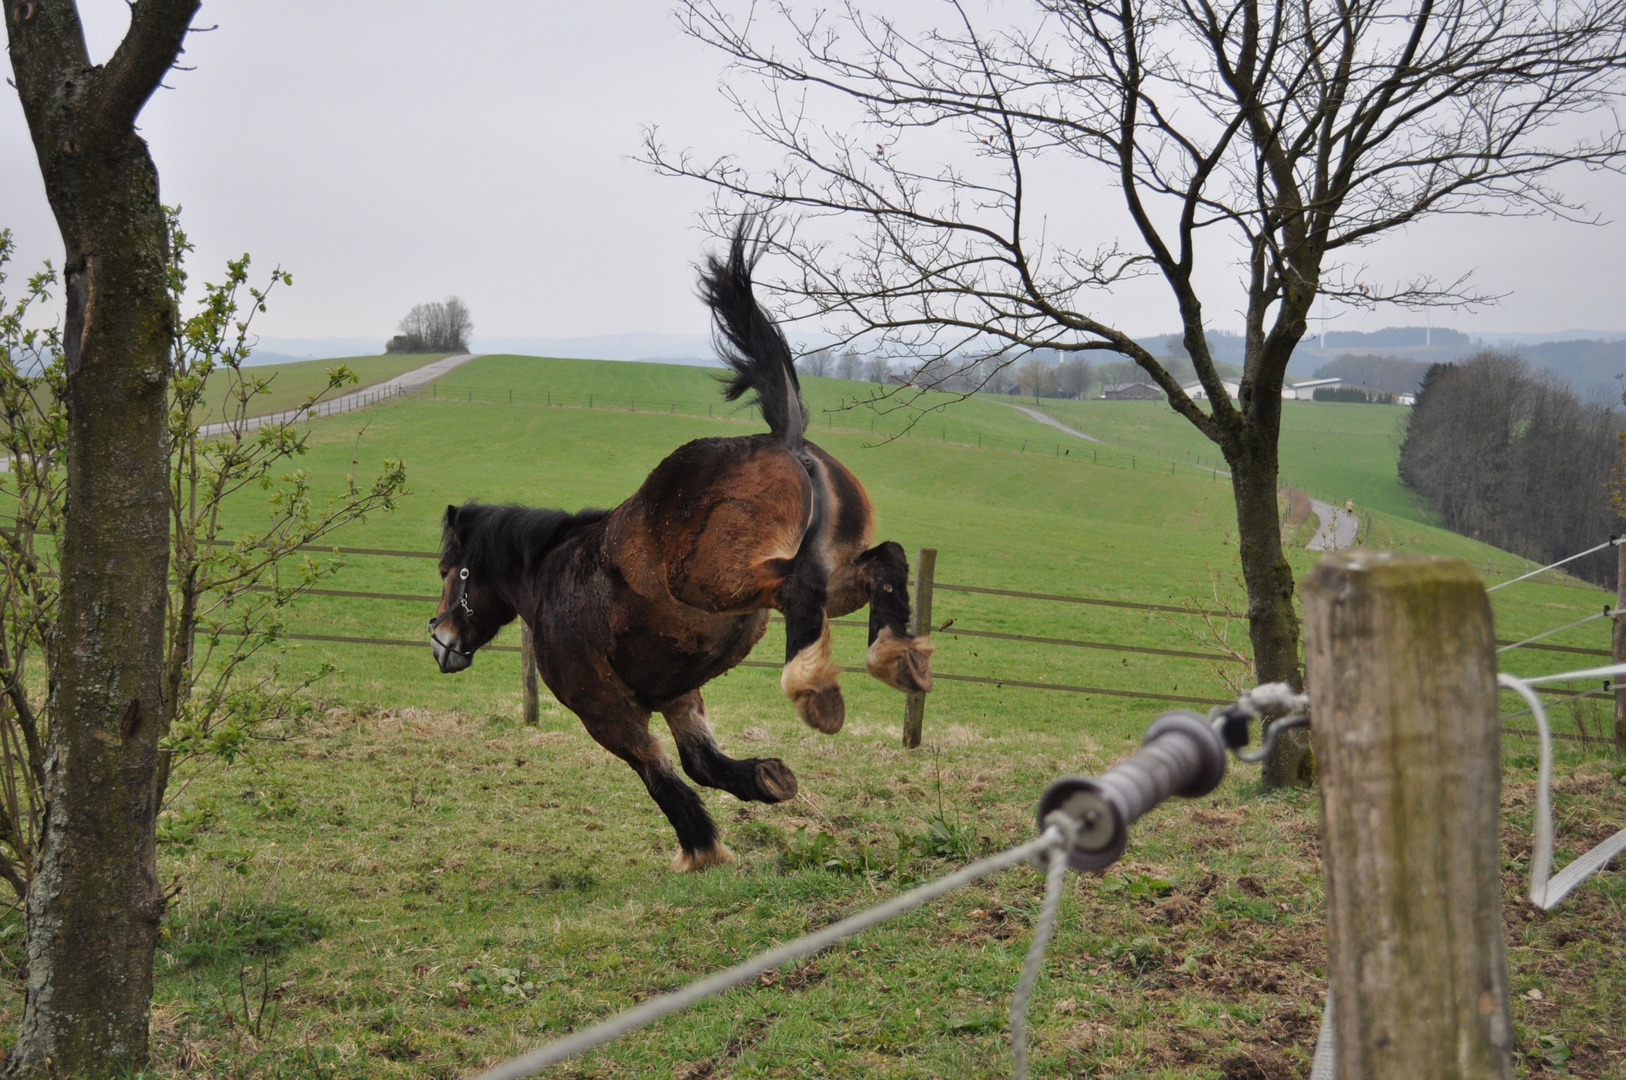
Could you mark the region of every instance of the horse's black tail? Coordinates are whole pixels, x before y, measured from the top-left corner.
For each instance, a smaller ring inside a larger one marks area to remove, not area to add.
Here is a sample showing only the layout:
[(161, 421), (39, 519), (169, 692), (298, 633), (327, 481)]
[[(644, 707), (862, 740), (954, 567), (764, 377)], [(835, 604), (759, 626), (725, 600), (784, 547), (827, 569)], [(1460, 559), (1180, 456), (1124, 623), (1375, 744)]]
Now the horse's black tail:
[(760, 238), (751, 236), (758, 228), (755, 217), (743, 216), (735, 229), (726, 261), (714, 255), (708, 256), (700, 276), (700, 293), (713, 312), (717, 350), (733, 373), (725, 379), (724, 398), (734, 402), (749, 393), (774, 434), (794, 450), (800, 448), (808, 422), (790, 347), (781, 330), (755, 300), (750, 275), (765, 246)]

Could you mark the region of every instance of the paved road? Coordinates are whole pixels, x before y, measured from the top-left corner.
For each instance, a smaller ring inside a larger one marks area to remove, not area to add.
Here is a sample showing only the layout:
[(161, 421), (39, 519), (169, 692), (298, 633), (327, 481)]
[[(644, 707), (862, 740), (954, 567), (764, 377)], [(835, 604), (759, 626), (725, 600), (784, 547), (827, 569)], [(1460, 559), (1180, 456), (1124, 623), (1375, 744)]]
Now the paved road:
[(1065, 433), (1096, 443), (1105, 443), (1103, 440), (1079, 431), (1061, 423), (1053, 418), (1036, 410), (1017, 405), (1006, 403), (1010, 407), (1014, 408), (1035, 420), (1053, 427)]
[(1320, 528), (1306, 545), (1307, 550), (1324, 551), (1337, 551), (1353, 547), (1357, 541), (1359, 530), (1359, 518), (1355, 513), (1320, 500), (1311, 499), (1311, 508), (1320, 521)]
[[(320, 403), (309, 411), (298, 409), (249, 418), (243, 424), (243, 431), (251, 431), (267, 424), (293, 422), (304, 416), (321, 417), (340, 414), (392, 397), (396, 397), (425, 386), (460, 366), (485, 354), (460, 354), (443, 358), (380, 383)], [(199, 431), (203, 437), (214, 437), (233, 430), (228, 422), (204, 425)]]

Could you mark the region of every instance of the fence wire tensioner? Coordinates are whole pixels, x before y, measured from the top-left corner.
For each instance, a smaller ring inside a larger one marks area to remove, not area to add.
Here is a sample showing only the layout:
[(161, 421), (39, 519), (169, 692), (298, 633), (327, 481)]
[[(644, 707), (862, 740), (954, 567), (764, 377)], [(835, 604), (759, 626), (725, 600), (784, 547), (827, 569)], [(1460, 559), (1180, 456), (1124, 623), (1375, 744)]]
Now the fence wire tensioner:
[[(1068, 775), (1052, 782), (1041, 797), (1037, 813), (1040, 831), (1057, 824), (1069, 838), (1067, 850), (1068, 866), (1079, 872), (1101, 871), (1116, 862), (1127, 846), (1129, 826), (1170, 797), (1198, 798), (1214, 790), (1225, 778), (1227, 748), (1242, 761), (1252, 763), (1267, 758), (1283, 731), (1309, 724), (1307, 696), (1282, 683), (1270, 683), (1244, 693), (1236, 703), (1215, 708), (1206, 719), (1182, 709), (1162, 714), (1148, 727), (1140, 750), (1099, 776)], [(1257, 751), (1244, 751), (1249, 741), (1249, 721), (1271, 713), (1287, 714), (1265, 727), (1261, 745)]]

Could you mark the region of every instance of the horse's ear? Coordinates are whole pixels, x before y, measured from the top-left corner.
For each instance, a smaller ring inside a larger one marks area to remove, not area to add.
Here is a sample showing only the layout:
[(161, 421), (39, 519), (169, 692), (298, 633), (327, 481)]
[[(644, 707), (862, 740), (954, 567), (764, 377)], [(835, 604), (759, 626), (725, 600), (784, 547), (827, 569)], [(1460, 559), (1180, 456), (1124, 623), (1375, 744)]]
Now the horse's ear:
[(449, 529), (455, 528), (459, 514), (459, 509), (456, 505), (448, 504), (444, 518), (444, 526)]

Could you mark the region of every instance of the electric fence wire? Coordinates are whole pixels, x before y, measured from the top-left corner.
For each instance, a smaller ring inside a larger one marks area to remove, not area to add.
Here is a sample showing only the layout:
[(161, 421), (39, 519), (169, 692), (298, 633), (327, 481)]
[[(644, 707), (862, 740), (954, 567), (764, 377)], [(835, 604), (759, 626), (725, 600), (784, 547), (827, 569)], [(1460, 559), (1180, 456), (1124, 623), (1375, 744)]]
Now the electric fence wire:
[(1553, 629), (1548, 630), (1496, 649), (1498, 654), (1504, 653), (1530, 644), (1534, 642), (1556, 634), (1591, 622), (1601, 618), (1613, 617), (1622, 613), (1618, 610), (1607, 607), (1602, 611), (1592, 614), (1575, 621)]
[(1612, 538), (1610, 540), (1556, 562), (1529, 572), (1517, 578), (1488, 587), (1485, 592), (1491, 592), (1536, 576), (1611, 546), (1619, 545), (1625, 538)]
[[(546, 1067), (603, 1044), (744, 983), (761, 974), (806, 955), (816, 953), (860, 931), (889, 920), (970, 883), (1023, 862), (1028, 862), (1069, 845), (1073, 839), (1064, 821), (1052, 821), (1038, 838), (971, 864), (954, 873), (922, 885), (892, 899), (671, 992), (653, 998), (586, 1029), (550, 1043), (479, 1074), (476, 1080), (523, 1080)], [(1044, 911), (1036, 927), (1034, 949), (1030, 949), (1029, 964), (1036, 967), (1034, 950), (1042, 961), (1044, 944), (1048, 939), (1061, 893), (1053, 860)], [(1026, 994), (1031, 991), (1031, 981), (1020, 999), (1025, 1024)], [(1065, 856), (1058, 861), (1065, 871)]]

